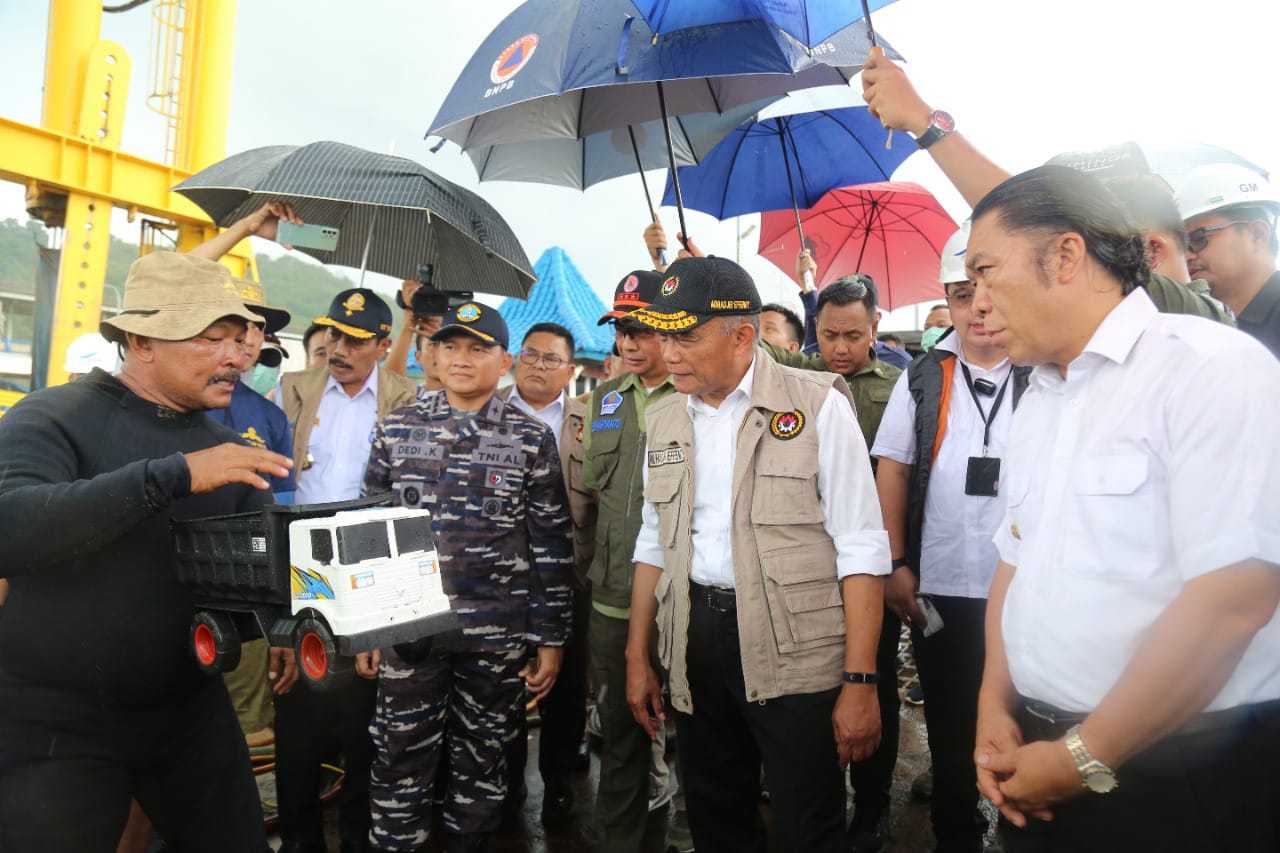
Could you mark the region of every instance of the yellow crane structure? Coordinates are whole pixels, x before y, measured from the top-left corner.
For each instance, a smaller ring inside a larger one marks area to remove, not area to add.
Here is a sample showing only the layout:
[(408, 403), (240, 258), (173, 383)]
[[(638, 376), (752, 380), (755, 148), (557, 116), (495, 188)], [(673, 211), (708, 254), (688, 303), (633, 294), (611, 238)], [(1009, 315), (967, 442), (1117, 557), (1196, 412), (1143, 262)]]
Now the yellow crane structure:
[[(0, 116), (0, 179), (25, 184), (27, 212), (51, 228), (64, 228), (46, 384), (66, 382), (63, 366), (67, 347), (80, 335), (98, 329), (107, 266), (112, 208), (127, 209), (131, 222), (143, 214), (142, 252), (152, 249), (157, 231), (171, 232), (176, 249), (186, 251), (218, 232), (205, 213), (170, 189), (194, 172), (225, 158), (237, 0), (145, 0), (124, 5), (131, 8), (150, 2), (153, 19), (153, 82), (148, 104), (167, 117), (166, 162), (153, 161), (120, 150), (132, 65), (124, 46), (101, 38), (102, 0), (50, 0), (41, 125), (37, 127)], [(247, 242), (223, 260), (236, 276), (256, 278), (256, 269)], [(18, 395), (0, 391), (0, 414)]]

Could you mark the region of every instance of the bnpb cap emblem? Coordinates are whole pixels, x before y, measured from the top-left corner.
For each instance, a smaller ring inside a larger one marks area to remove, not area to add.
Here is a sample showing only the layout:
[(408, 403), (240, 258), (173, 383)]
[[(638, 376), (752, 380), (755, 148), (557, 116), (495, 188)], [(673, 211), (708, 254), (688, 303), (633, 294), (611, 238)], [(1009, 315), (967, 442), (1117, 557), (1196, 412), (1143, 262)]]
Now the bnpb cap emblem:
[(504, 83), (516, 76), (529, 62), (537, 48), (539, 43), (539, 38), (537, 34), (530, 33), (519, 38), (501, 52), (491, 68), (490, 78), (495, 85)]
[(661, 294), (668, 297), (675, 293), (679, 285), (679, 277), (673, 276), (665, 280), (661, 287)]
[(346, 316), (350, 317), (355, 313), (362, 312), (366, 306), (366, 301), (364, 295), (359, 293), (353, 293), (341, 304), (346, 312)]
[(805, 416), (800, 410), (789, 412), (778, 412), (772, 416), (769, 426), (771, 434), (781, 440), (789, 440), (794, 438), (802, 432), (805, 424)]
[(457, 312), (457, 319), (462, 322), (469, 323), (476, 321), (481, 316), (481, 311), (479, 307), (473, 303), (469, 303), (460, 307)]
[(623, 285), (623, 291), (627, 293), (633, 293), (638, 289), (639, 283), (638, 277), (632, 273), (625, 281)]

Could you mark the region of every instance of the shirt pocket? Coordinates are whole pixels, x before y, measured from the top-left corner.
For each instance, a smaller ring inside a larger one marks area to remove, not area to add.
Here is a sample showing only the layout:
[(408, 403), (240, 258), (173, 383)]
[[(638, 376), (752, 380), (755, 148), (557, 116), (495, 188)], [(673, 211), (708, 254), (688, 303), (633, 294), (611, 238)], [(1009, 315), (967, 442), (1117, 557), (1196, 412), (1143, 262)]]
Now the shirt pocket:
[(780, 450), (761, 454), (756, 461), (751, 513), (752, 523), (763, 525), (822, 524), (824, 519), (817, 489), (817, 454), (813, 452), (786, 452)]
[(1075, 504), (1073, 531), (1063, 550), (1065, 568), (1076, 574), (1120, 578), (1149, 576), (1159, 569), (1164, 556), (1157, 531), (1166, 529), (1165, 513), (1157, 502), (1152, 459), (1140, 451), (1095, 455), (1081, 461), (1072, 478), (1072, 499)]
[(834, 546), (829, 543), (818, 543), (761, 556), (761, 565), (766, 578), (766, 599), (779, 652), (784, 654), (798, 652), (843, 642), (846, 634), (842, 596), (836, 573)]
[(678, 537), (684, 502), (681, 498), (681, 486), (684, 481), (684, 467), (673, 467), (661, 466), (658, 473), (651, 471), (644, 490), (644, 499), (653, 505), (658, 516), (660, 529), (660, 543), (667, 548), (674, 547)]

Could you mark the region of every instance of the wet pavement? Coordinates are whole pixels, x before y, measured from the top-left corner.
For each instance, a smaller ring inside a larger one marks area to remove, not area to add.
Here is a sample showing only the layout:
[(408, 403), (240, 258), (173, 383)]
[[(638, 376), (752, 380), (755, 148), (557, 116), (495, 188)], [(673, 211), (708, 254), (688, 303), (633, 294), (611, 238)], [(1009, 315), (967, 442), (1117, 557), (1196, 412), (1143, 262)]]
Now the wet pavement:
[[(537, 768), (537, 733), (535, 729), (531, 734), (526, 775), (529, 796), (517, 821), (493, 838), (490, 849), (498, 853), (574, 853), (591, 850), (590, 822), (599, 767), (598, 759), (593, 752), (589, 770), (577, 774), (574, 781), (576, 800), (572, 819), (563, 826), (548, 830), (540, 821), (543, 787)], [(910, 792), (912, 780), (930, 767), (922, 708), (902, 703), (900, 747), (892, 794), (892, 820), (893, 841), (885, 850), (889, 853), (924, 853), (934, 848), (928, 806), (912, 800)], [(336, 835), (331, 833), (330, 850), (338, 850)], [(442, 850), (437, 838), (428, 849), (432, 851)], [(325, 816), (330, 825), (334, 816), (331, 808)], [(768, 805), (763, 803), (762, 808), (768, 819)], [(779, 849), (775, 838), (773, 848)]]

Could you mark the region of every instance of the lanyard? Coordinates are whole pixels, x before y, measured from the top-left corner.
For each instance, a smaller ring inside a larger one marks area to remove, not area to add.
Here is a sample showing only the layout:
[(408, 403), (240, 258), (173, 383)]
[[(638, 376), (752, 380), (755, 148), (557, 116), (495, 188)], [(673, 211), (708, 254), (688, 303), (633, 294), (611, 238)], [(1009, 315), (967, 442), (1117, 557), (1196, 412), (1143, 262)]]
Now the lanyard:
[(986, 457), (992, 425), (1004, 398), (1010, 380), (1013, 374), (1011, 370), (1002, 384), (989, 413), (984, 411), (974, 386), (970, 371), (965, 363), (961, 362), (961, 366), (967, 386), (983, 421), (984, 426), (983, 445), (983, 456)]

